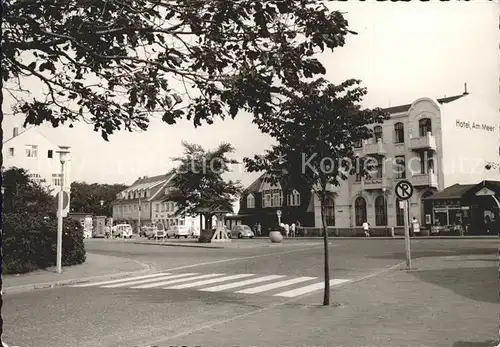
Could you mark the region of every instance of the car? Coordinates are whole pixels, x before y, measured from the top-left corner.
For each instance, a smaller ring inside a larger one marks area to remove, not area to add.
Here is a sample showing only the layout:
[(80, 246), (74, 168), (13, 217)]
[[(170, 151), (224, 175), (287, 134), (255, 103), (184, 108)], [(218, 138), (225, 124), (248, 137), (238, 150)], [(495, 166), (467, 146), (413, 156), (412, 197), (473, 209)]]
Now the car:
[(118, 224), (112, 228), (112, 233), (113, 237), (127, 238), (131, 239), (133, 234), (132, 227), (128, 224)]
[(173, 237), (178, 238), (182, 237), (187, 238), (191, 235), (191, 232), (187, 226), (183, 225), (171, 225), (168, 230), (166, 234), (167, 238)]
[(254, 233), (248, 225), (244, 225), (240, 224), (241, 225), (235, 225), (231, 231), (228, 236), (231, 238), (233, 237), (242, 238), (248, 237), (249, 238), (254, 238)]
[(165, 231), (156, 227), (152, 226), (148, 227), (146, 227), (146, 237), (149, 239), (160, 239), (165, 237)]

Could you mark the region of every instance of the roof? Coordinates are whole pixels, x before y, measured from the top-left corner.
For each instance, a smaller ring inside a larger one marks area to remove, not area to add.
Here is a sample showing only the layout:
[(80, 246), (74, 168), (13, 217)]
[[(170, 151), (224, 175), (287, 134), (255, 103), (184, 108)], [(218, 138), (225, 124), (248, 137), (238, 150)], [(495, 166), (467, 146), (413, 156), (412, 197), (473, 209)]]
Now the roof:
[(167, 181), (172, 177), (173, 173), (174, 172), (168, 172), (170, 173), (155, 176), (151, 177), (146, 177), (140, 178), (134, 182), (131, 186), (130, 186), (121, 192), (123, 193), (128, 193), (134, 191), (149, 189), (159, 185), (166, 182)]
[(463, 185), (459, 184), (455, 184), (447, 188), (442, 191), (430, 196), (423, 199), (424, 200), (431, 200), (454, 199), (460, 199), (463, 195), (465, 193), (472, 188), (476, 186), (476, 184), (467, 184)]
[(259, 192), (260, 188), (265, 176), (266, 176), (266, 173), (265, 173), (258, 177), (250, 186), (249, 186), (245, 189), (243, 193), (254, 193)]
[(3, 142), (3, 144), (5, 144), (13, 139), (18, 138), (29, 132), (35, 132), (38, 134), (52, 145), (61, 149), (65, 149), (67, 150), (71, 148), (70, 146), (57, 145), (53, 144), (55, 143), (40, 131), (38, 130), (36, 126), (32, 126), (27, 128), (22, 128), (18, 134), (16, 136), (12, 136)]
[[(404, 104), (406, 105), (392, 106), (394, 107), (384, 108), (383, 111), (391, 114), (407, 112), (410, 108), (412, 104)], [(463, 94), (437, 99), (438, 103), (443, 104), (449, 103), (459, 99), (469, 94), (463, 93)]]

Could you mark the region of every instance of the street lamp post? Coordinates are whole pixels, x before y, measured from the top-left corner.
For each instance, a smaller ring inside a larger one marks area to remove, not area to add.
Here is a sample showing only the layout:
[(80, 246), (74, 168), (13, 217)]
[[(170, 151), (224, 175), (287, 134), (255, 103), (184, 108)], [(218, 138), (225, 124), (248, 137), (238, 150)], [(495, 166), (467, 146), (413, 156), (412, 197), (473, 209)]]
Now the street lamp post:
[(62, 150), (58, 152), (60, 156), (61, 170), (61, 182), (60, 191), (58, 197), (58, 212), (57, 235), (57, 258), (56, 263), (57, 273), (62, 273), (62, 240), (63, 218), (63, 203), (64, 181), (64, 165), (67, 157), (68, 151)]
[(138, 193), (139, 193), (138, 210), (138, 230), (137, 228), (138, 233), (140, 233), (141, 227), (141, 202), (142, 204), (141, 197), (142, 192), (140, 189)]

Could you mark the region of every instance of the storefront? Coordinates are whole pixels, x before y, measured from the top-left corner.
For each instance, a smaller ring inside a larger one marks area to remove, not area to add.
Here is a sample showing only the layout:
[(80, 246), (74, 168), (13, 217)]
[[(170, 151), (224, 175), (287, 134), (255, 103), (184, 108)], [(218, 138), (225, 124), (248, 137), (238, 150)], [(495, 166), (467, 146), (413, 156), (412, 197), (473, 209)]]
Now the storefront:
[[(500, 221), (500, 211), (492, 195), (500, 196), (500, 182), (494, 181), (484, 181), (476, 185), (461, 185), (457, 184), (449, 187), (442, 191), (432, 196), (425, 198), (424, 201), (428, 209), (432, 210), (432, 215), (425, 217), (431, 219), (432, 229), (433, 233), (451, 232), (452, 233), (483, 234), (490, 234), (495, 230)], [(489, 192), (485, 196), (478, 192), (485, 189)]]

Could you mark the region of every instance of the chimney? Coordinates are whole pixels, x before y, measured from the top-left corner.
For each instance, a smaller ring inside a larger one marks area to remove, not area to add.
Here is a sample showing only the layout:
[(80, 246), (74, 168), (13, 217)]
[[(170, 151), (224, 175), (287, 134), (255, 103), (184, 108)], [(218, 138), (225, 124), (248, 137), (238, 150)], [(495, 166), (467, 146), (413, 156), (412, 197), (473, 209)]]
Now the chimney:
[(14, 127), (13, 130), (13, 137), (14, 137), (18, 136), (19, 132), (19, 128), (18, 127)]
[(463, 95), (468, 95), (469, 94), (467, 90), (467, 83), (464, 83), (464, 91)]

